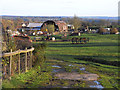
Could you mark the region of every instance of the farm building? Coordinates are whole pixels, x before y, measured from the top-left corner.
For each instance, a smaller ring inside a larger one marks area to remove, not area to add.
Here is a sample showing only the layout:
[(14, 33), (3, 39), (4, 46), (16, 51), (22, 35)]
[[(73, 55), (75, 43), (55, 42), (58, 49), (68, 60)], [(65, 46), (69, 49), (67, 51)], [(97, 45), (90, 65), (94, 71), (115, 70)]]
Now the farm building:
[(68, 27), (68, 31), (70, 31), (74, 29), (74, 26), (69, 24), (67, 25)]
[(42, 25), (42, 23), (29, 23), (26, 27), (25, 26), (26, 30), (40, 30)]
[[(63, 33), (64, 32), (68, 32), (68, 28), (67, 24), (63, 21), (56, 21), (52, 20), (48, 20), (43, 23), (29, 23), (29, 24), (25, 26), (26, 25), (22, 25), (22, 27), (21, 31), (27, 33), (25, 34), (33, 35), (34, 34), (35, 36), (35, 33), (38, 34), (36, 33), (41, 31), (45, 33), (48, 32), (46, 33), (51, 33), (50, 30), (51, 28), (53, 32), (59, 32)], [(48, 27), (49, 26), (51, 27)]]
[(67, 24), (63, 21), (57, 21), (49, 20), (45, 22), (44, 21), (43, 26), (46, 25), (53, 24), (54, 26), (55, 31), (64, 32), (68, 32), (68, 28)]
[(40, 31), (41, 29), (41, 27), (43, 23), (30, 23), (27, 25), (23, 24), (22, 27), (22, 32), (24, 32), (30, 35), (32, 35), (36, 32)]

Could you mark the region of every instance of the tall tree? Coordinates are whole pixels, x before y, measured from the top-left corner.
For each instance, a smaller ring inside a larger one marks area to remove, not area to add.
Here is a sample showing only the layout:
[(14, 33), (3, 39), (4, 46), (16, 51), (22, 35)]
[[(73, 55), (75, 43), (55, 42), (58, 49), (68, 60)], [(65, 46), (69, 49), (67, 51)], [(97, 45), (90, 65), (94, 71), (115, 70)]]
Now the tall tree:
[(3, 33), (2, 34), (4, 38), (5, 41), (8, 41), (8, 34), (7, 30), (12, 30), (13, 32), (14, 28), (14, 25), (13, 20), (10, 20), (2, 19), (2, 31)]
[(15, 29), (13, 20), (7, 20), (3, 19), (2, 21), (2, 25), (4, 26), (2, 26), (5, 31), (9, 29), (12, 30), (14, 30)]
[(75, 15), (74, 16), (74, 17), (69, 20), (70, 24), (74, 25), (74, 29), (77, 33), (79, 27), (81, 26), (81, 22), (80, 18)]
[(24, 23), (24, 20), (19, 18), (15, 20), (14, 19), (15, 30), (17, 30), (17, 29), (22, 27), (22, 23)]

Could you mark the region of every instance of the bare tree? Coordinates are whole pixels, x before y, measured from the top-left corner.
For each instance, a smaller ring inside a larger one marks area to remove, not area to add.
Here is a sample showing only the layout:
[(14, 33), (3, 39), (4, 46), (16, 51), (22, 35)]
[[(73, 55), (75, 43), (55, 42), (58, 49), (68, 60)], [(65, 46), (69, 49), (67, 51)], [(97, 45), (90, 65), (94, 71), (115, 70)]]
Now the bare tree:
[(79, 27), (81, 26), (81, 22), (80, 18), (75, 15), (74, 16), (74, 17), (69, 20), (70, 21), (68, 22), (74, 26), (74, 30), (77, 32)]

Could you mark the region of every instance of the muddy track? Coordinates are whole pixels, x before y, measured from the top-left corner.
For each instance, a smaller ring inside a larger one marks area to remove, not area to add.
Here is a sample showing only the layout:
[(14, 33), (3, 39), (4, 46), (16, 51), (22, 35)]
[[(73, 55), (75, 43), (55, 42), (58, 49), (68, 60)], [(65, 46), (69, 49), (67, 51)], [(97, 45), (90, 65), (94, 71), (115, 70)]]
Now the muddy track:
[(58, 60), (60, 61), (56, 60), (52, 60), (54, 61), (49, 61), (50, 64), (52, 68), (52, 76), (53, 78), (51, 82), (51, 84), (52, 82), (51, 87), (60, 87), (64, 88), (64, 87), (68, 88), (66, 87), (73, 88), (95, 88), (100, 89), (104, 88), (100, 83), (98, 79), (100, 77), (97, 74), (91, 73), (85, 70), (87, 69), (81, 64), (76, 64), (62, 61)]

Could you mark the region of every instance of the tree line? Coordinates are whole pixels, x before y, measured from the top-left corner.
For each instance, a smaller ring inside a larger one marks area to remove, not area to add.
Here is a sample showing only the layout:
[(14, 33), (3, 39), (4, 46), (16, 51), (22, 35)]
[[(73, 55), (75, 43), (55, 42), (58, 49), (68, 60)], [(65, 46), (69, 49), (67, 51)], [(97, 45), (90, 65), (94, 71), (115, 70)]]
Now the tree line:
[[(74, 30), (77, 31), (77, 30), (89, 27), (94, 28), (106, 28), (104, 27), (109, 28), (118, 28), (119, 30), (120, 26), (119, 24), (118, 26), (118, 22), (114, 20), (110, 20), (98, 19), (84, 19), (79, 17), (75, 15), (73, 16), (75, 17), (63, 17), (65, 18), (58, 17), (54, 18), (56, 17), (50, 17), (53, 19), (63, 20), (64, 21), (68, 24), (72, 24), (74, 26)], [(17, 16), (19, 17), (15, 16), (17, 17), (4, 17), (3, 15), (2, 24), (2, 29), (3, 33), (7, 31), (6, 30), (18, 31), (17, 30), (17, 29), (22, 28), (22, 23), (24, 23), (28, 24), (30, 22), (35, 22), (40, 23), (49, 18), (45, 17), (23, 17)], [(52, 32), (54, 27), (54, 25), (48, 25), (47, 28), (48, 30), (50, 27), (50, 32)]]
[[(79, 18), (78, 16), (74, 15), (74, 17), (70, 18), (62, 18), (63, 21), (67, 22), (67, 24), (72, 24), (74, 27), (75, 32), (78, 32), (78, 30), (87, 29), (91, 28), (95, 29), (99, 29), (99, 32), (97, 33), (102, 33), (107, 32), (107, 30), (103, 28), (111, 28), (110, 33), (113, 34), (114, 34), (120, 30), (120, 25), (118, 25), (118, 22), (114, 20), (112, 22), (112, 20), (98, 19), (87, 19)], [(89, 33), (89, 30), (88, 31)]]

